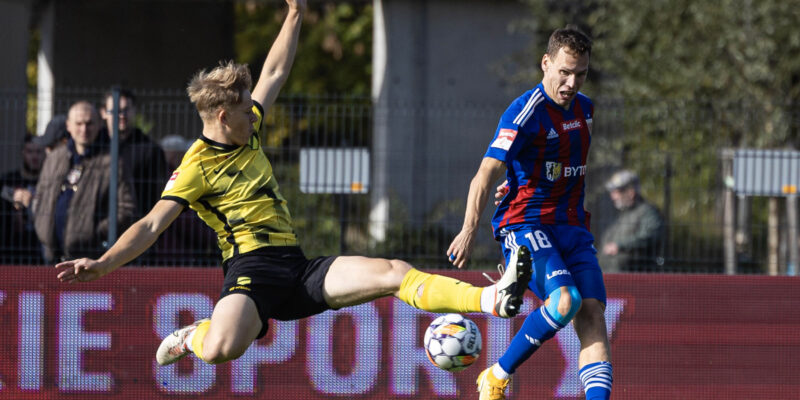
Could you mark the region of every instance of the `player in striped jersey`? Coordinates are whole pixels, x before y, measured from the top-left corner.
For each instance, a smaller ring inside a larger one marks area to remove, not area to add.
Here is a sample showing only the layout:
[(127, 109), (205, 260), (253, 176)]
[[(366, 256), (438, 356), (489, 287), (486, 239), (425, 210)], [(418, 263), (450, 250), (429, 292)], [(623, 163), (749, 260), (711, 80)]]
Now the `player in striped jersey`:
[(572, 320), (581, 343), (580, 373), (587, 399), (608, 399), (611, 391), (612, 373), (604, 315), (606, 295), (602, 274), (597, 261), (592, 234), (588, 231), (589, 214), (583, 207), (587, 155), (591, 137), (593, 106), (589, 98), (578, 91), (587, 77), (592, 40), (576, 29), (568, 27), (556, 31), (550, 36), (547, 51), (540, 62), (544, 75), (541, 83), (515, 100), (502, 115), (494, 137), (470, 186), (464, 225), (447, 252), (457, 267), (463, 267), (470, 254), (479, 218), (493, 189), (493, 184), (506, 171), (507, 191), (499, 202), (492, 221), (493, 232), (507, 260), (512, 260), (523, 249), (533, 255), (533, 274), (528, 286), (545, 304), (529, 315), (498, 362), (480, 374), (477, 381), (480, 399), (503, 399), (512, 373), (547, 340)]
[(220, 297), (210, 318), (179, 329), (164, 339), (156, 353), (157, 362), (162, 365), (170, 364), (191, 353), (212, 365), (241, 357), (254, 340), (266, 335), (269, 319), (286, 320), (299, 319), (325, 311), (359, 304), (392, 295), (417, 308), (435, 312), (484, 312), (505, 318), (517, 314), (530, 274), (530, 259), (520, 259), (493, 285), (481, 288), (447, 277), (421, 272), (404, 261), (359, 257), (322, 257), (307, 259), (299, 247), (286, 201), (281, 194), (270, 163), (262, 149), (259, 134), (265, 113), (275, 101), (293, 63), (305, 0), (287, 0), (289, 13), (266, 59), (257, 83), (251, 93), (251, 77), (246, 65), (225, 63), (210, 71), (201, 71), (191, 81), (187, 90), (203, 121), (203, 133), (190, 148), (168, 182), (160, 199), (149, 213), (127, 230), (113, 246), (97, 260), (79, 259), (57, 264), (59, 279), (66, 282), (94, 280), (111, 272), (140, 255), (186, 207), (192, 208), (204, 222), (216, 231), (223, 258), (224, 281)]

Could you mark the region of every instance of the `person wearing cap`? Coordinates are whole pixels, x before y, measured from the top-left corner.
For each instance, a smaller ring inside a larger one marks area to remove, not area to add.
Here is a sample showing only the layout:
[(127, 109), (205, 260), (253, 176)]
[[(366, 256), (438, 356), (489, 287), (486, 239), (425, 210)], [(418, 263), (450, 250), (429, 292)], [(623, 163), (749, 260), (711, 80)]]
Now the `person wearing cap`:
[[(195, 212), (187, 208), (178, 217), (160, 236), (154, 246), (149, 258), (145, 263), (156, 264), (195, 266), (213, 266), (219, 264), (221, 257), (217, 244), (216, 233), (201, 221)], [(177, 170), (180, 165), (184, 155), (194, 141), (175, 134), (171, 134), (162, 138), (159, 143), (163, 150), (170, 170)]]
[(60, 145), (66, 143), (68, 136), (66, 125), (67, 115), (60, 114), (52, 117), (43, 134), (34, 138), (34, 142), (40, 146), (45, 148), (46, 153), (50, 153), (54, 149)]
[(639, 179), (636, 173), (630, 170), (620, 170), (612, 175), (605, 185), (610, 197), (619, 213), (616, 219), (604, 232), (601, 237), (601, 250), (598, 257), (604, 272), (624, 272), (650, 270), (657, 266), (660, 246), (663, 235), (664, 222), (659, 211), (656, 207), (645, 200), (641, 193)]
[(177, 169), (180, 164), (185, 153), (193, 143), (193, 140), (185, 138), (179, 135), (172, 134), (164, 137), (159, 142), (162, 150), (164, 152), (168, 168), (170, 171)]

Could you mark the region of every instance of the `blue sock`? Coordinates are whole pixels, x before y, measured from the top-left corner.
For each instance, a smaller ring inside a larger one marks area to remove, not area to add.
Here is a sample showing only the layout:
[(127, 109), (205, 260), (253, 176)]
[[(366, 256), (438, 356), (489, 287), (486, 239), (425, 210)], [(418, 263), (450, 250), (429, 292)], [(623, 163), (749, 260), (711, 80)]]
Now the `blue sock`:
[(521, 328), (515, 335), (506, 351), (498, 361), (501, 367), (510, 374), (513, 374), (515, 370), (531, 356), (541, 345), (541, 344), (552, 337), (564, 326), (559, 324), (549, 315), (543, 305), (526, 318)]
[(586, 396), (586, 400), (607, 400), (610, 398), (613, 379), (612, 366), (610, 362), (603, 361), (589, 364), (580, 369), (579, 374), (581, 380), (583, 384)]

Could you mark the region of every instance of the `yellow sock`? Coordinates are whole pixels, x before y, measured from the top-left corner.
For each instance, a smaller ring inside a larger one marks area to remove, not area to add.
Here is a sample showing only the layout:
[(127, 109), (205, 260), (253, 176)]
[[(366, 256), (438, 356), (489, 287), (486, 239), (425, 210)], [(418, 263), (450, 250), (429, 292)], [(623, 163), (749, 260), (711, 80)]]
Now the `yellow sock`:
[(479, 288), (465, 282), (444, 276), (425, 273), (415, 269), (411, 269), (404, 278), (398, 293), (399, 299), (416, 308), (428, 311), (441, 313), (448, 312), (481, 312), (481, 306), (480, 301), (483, 288)]
[(195, 330), (191, 341), (191, 345), (195, 356), (199, 358), (204, 361), (202, 357), (203, 351), (203, 340), (205, 336), (209, 329), (211, 321), (207, 320), (200, 323)]

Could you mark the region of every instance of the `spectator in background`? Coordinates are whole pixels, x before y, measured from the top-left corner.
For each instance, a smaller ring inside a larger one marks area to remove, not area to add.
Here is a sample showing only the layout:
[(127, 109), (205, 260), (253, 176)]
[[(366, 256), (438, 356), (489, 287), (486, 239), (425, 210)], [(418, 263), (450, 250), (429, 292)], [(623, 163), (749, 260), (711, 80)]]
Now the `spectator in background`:
[[(78, 101), (71, 106), (67, 115), (66, 125), (69, 133), (66, 145), (55, 147), (46, 157), (36, 189), (33, 208), (36, 233), (43, 246), (45, 261), (49, 263), (66, 258), (101, 255), (105, 250), (109, 223), (108, 211), (111, 159), (107, 146), (107, 140), (99, 140), (100, 119), (94, 106), (85, 101)], [(117, 218), (120, 233), (133, 221), (135, 204), (129, 181), (123, 178), (124, 164), (120, 163), (118, 185), (118, 209)]]
[[(161, 192), (169, 177), (169, 173), (163, 151), (156, 142), (135, 126), (136, 108), (136, 98), (130, 90), (121, 89), (119, 103), (119, 119), (118, 123), (119, 135), (119, 157), (131, 172), (131, 180), (136, 199), (136, 214), (137, 218), (147, 213), (160, 198)], [(106, 121), (102, 133), (110, 138), (113, 130), (113, 94), (109, 90), (104, 97), (104, 107), (101, 111), (102, 118)]]
[(160, 142), (160, 146), (164, 153), (168, 170), (173, 172), (179, 166), (185, 153), (193, 143), (193, 140), (188, 139), (181, 136), (173, 134), (174, 135), (168, 135), (162, 138)]
[[(149, 264), (186, 265), (191, 266), (195, 265), (216, 266), (221, 262), (221, 256), (217, 243), (217, 237), (215, 232), (199, 219), (196, 213), (189, 208), (185, 208), (181, 214), (159, 238), (155, 245), (154, 250), (145, 263)], [(161, 139), (160, 145), (164, 152), (168, 167), (170, 171), (176, 170), (180, 164), (185, 153), (194, 141), (178, 135), (168, 135)]]
[(658, 209), (646, 201), (641, 194), (638, 175), (630, 170), (621, 170), (612, 175), (605, 185), (614, 204), (619, 213), (615, 221), (604, 231), (601, 241), (602, 245), (599, 257), (600, 264), (605, 272), (622, 272), (646, 270), (651, 270), (664, 261), (660, 259), (660, 246), (663, 235), (664, 222)]
[(30, 208), (41, 168), (45, 157), (45, 147), (31, 135), (26, 134), (23, 142), (21, 167), (8, 172), (0, 176), (0, 187), (2, 187), (2, 221), (3, 239), (0, 260), (5, 263), (14, 263), (37, 264), (42, 263), (40, 245), (33, 226), (33, 218)]

